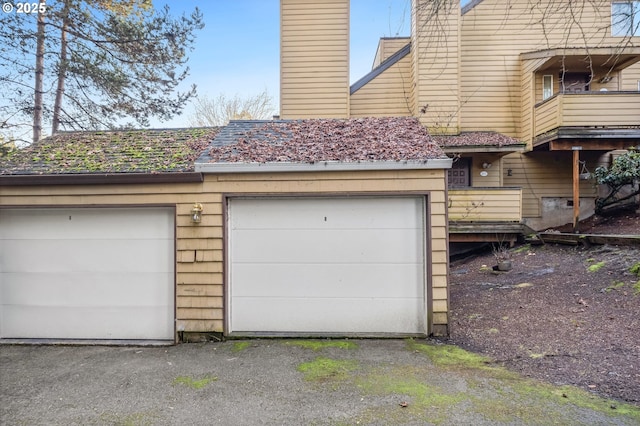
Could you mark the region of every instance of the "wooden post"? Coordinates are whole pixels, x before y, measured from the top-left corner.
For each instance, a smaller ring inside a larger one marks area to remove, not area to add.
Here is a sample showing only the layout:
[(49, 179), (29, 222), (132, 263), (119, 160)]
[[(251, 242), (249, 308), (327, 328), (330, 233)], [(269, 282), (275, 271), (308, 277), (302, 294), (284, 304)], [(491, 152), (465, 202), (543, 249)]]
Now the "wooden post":
[(579, 153), (582, 148), (581, 146), (572, 146), (573, 156), (573, 232), (578, 234), (578, 228), (580, 212), (580, 205), (579, 182)]

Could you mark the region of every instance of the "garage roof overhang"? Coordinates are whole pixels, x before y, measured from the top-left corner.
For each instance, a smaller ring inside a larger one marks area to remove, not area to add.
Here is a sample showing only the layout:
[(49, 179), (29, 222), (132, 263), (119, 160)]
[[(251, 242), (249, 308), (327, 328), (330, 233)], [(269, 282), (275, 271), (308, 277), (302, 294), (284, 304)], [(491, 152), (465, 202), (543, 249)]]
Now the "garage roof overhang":
[(510, 136), (493, 131), (463, 131), (456, 135), (437, 135), (431, 136), (434, 140), (447, 155), (456, 154), (491, 153), (501, 155), (518, 152), (522, 152), (526, 151), (527, 145), (519, 140)]
[(526, 152), (526, 144), (522, 144), (520, 145), (498, 146), (456, 146), (442, 147), (443, 151), (448, 154), (467, 153), (497, 153), (505, 155), (510, 153), (519, 152)]
[(121, 184), (154, 184), (203, 182), (203, 174), (196, 172), (186, 172), (184, 173), (159, 173), (155, 174), (143, 173), (94, 174), (52, 174), (38, 175), (32, 174), (10, 175), (0, 175), (0, 186), (28, 186), (51, 185), (76, 185)]
[(394, 161), (367, 161), (353, 162), (331, 161), (321, 161), (314, 163), (275, 162), (263, 163), (254, 162), (246, 163), (226, 163), (222, 162), (214, 163), (195, 163), (196, 172), (207, 173), (251, 173), (274, 172), (308, 172), (331, 171), (365, 171), (388, 170), (445, 169), (451, 168), (452, 160), (448, 158), (437, 158), (439, 159)]

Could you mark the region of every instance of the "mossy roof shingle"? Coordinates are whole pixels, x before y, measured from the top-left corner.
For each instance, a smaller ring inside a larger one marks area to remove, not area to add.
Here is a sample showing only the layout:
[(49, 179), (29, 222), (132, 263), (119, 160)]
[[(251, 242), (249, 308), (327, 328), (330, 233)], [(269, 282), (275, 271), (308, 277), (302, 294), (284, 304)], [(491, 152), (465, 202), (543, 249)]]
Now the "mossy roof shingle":
[(326, 161), (347, 163), (366, 162), (447, 159), (446, 155), (417, 119), (412, 117), (383, 118), (233, 121), (223, 128), (202, 128), (76, 132), (63, 133), (50, 137), (0, 158), (0, 175), (40, 175), (156, 173), (170, 173), (191, 172), (195, 170), (195, 163), (313, 163)]
[(91, 174), (144, 173), (170, 173), (193, 172), (194, 162), (216, 136), (220, 128), (210, 128), (188, 128), (182, 129), (101, 131), (61, 133), (44, 139), (25, 148), (13, 151), (8, 156), (0, 157), (0, 175)]

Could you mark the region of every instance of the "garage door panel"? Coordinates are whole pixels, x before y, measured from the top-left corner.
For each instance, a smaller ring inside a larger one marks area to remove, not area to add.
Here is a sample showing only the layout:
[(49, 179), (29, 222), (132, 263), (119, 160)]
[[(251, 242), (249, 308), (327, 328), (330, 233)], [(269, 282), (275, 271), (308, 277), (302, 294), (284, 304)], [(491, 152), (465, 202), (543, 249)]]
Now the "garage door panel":
[(311, 198), (280, 198), (230, 199), (228, 205), (229, 231), (228, 251), (230, 262), (229, 314), (228, 333), (360, 333), (375, 334), (398, 333), (425, 334), (426, 328), (424, 197), (383, 197)]
[(0, 338), (97, 339), (148, 339), (173, 340), (175, 295), (174, 210), (169, 208), (53, 208), (49, 209), (0, 209)]
[[(6, 305), (23, 306), (65, 306), (69, 308), (81, 306), (93, 307), (106, 306), (143, 306), (168, 305), (172, 303), (173, 293), (171, 287), (167, 286), (166, 275), (162, 273), (151, 274), (145, 273), (102, 273), (98, 275), (93, 273), (61, 273), (57, 274), (41, 273), (29, 273), (13, 274), (5, 274), (5, 283), (2, 289), (2, 303)], [(134, 279), (136, 285), (132, 286), (127, 283)]]
[[(269, 331), (279, 333), (302, 333), (306, 332), (323, 333), (365, 333), (376, 334), (381, 333), (380, 324), (386, 324), (383, 333), (423, 333), (424, 312), (422, 300), (398, 298), (392, 299), (346, 298), (342, 299), (328, 298), (239, 298), (234, 300), (234, 312), (252, 312), (252, 316), (238, 315), (231, 318), (236, 332), (263, 330), (266, 323), (270, 325)], [(276, 311), (281, 320), (275, 323), (270, 320)], [(397, 315), (398, 312), (411, 312), (411, 315)], [(298, 307), (295, 311), (291, 309), (292, 302)]]
[(250, 264), (233, 267), (232, 276), (239, 282), (253, 282), (257, 285), (239, 286), (232, 288), (233, 296), (244, 297), (252, 296), (261, 297), (289, 296), (294, 297), (321, 297), (329, 293), (344, 297), (358, 297), (366, 294), (370, 297), (391, 297), (396, 294), (406, 295), (410, 294), (423, 301), (423, 288), (415, 285), (423, 277), (422, 264), (385, 265), (373, 264), (367, 266), (369, 274), (366, 279), (362, 279), (361, 265), (345, 264), (340, 265), (312, 264), (305, 265), (295, 264)]
[[(339, 204), (331, 202), (327, 205), (323, 205), (324, 198), (297, 199), (294, 203), (287, 203), (286, 214), (282, 214), (283, 199), (260, 200), (260, 205), (258, 209), (253, 208), (255, 200), (249, 199), (245, 200), (239, 199), (233, 200), (236, 209), (231, 221), (231, 229), (262, 229), (266, 228), (300, 230), (317, 229), (321, 230), (336, 229), (365, 229), (391, 227), (396, 228), (404, 228), (412, 224), (416, 215), (421, 215), (423, 207), (421, 200), (417, 199), (408, 200), (407, 198), (387, 199), (384, 205), (379, 204), (379, 199), (373, 198), (356, 197), (341, 199)], [(370, 215), (373, 208), (376, 214)]]
[(377, 229), (375, 233), (368, 230), (343, 230), (331, 232), (320, 230), (290, 230), (246, 230), (234, 232), (234, 241), (232, 245), (232, 255), (235, 262), (276, 262), (283, 257), (291, 262), (312, 263), (321, 259), (326, 263), (347, 263), (356, 262), (360, 263), (389, 262), (404, 263), (409, 259), (413, 259), (422, 249), (423, 242), (418, 237), (419, 229)]
[(105, 239), (137, 239), (154, 238), (159, 234), (165, 234), (173, 229), (173, 217), (160, 209), (121, 208), (115, 209), (93, 209), (89, 208), (61, 209), (39, 209), (20, 209), (18, 214), (0, 213), (0, 217), (6, 226), (0, 227), (0, 239), (11, 239), (17, 237), (21, 239), (80, 239), (84, 240)]
[[(172, 241), (167, 239), (139, 240), (120, 239), (116, 240), (60, 240), (46, 239), (44, 240), (9, 240), (5, 242), (13, 248), (3, 256), (6, 260), (5, 272), (20, 272), (24, 271), (57, 273), (72, 270), (78, 272), (88, 271), (98, 273), (107, 272), (115, 270), (126, 272), (171, 272), (174, 256), (171, 249)], [(77, 249), (82, 246), (82, 250)]]
[(146, 306), (133, 306), (126, 309), (109, 307), (79, 307), (75, 309), (69, 309), (65, 307), (47, 306), (4, 306), (0, 327), (3, 337), (8, 338), (34, 339), (41, 338), (88, 339), (123, 339), (123, 335), (128, 339), (149, 340), (147, 339), (163, 340), (173, 334), (173, 321), (168, 321), (166, 317), (167, 306), (150, 307)]

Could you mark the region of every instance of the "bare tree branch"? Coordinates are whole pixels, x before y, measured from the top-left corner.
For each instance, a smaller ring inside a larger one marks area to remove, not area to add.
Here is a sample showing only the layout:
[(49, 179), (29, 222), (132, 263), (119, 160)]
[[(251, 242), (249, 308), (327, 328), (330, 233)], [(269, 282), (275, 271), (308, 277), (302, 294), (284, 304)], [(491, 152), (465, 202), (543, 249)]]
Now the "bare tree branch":
[(236, 94), (232, 99), (221, 93), (215, 98), (210, 98), (205, 96), (197, 98), (194, 104), (195, 111), (190, 117), (190, 124), (193, 126), (219, 126), (226, 125), (230, 120), (247, 119), (268, 119), (272, 117), (275, 111), (272, 102), (272, 98), (266, 90), (253, 96), (249, 96), (244, 98)]

